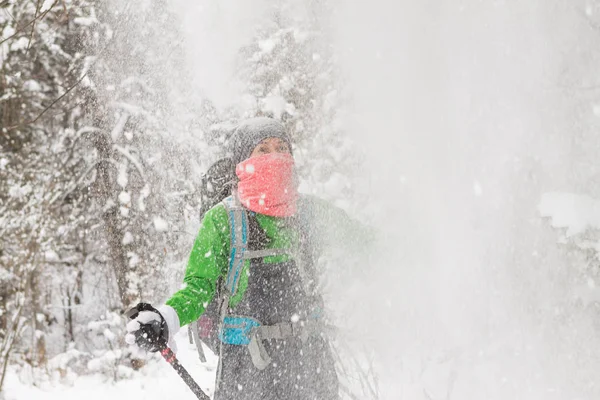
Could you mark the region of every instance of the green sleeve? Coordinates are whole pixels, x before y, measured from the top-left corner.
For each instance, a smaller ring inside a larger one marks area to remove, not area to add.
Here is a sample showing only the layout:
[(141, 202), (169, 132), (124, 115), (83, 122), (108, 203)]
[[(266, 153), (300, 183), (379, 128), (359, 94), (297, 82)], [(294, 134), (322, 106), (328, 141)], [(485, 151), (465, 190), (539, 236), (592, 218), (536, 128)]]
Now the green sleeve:
[(199, 318), (215, 294), (216, 286), (220, 276), (225, 276), (228, 264), (230, 243), (229, 234), (229, 224), (225, 207), (221, 203), (207, 212), (202, 221), (201, 227), (194, 243), (185, 272), (183, 288), (175, 293), (166, 303), (175, 310), (179, 318), (181, 327)]

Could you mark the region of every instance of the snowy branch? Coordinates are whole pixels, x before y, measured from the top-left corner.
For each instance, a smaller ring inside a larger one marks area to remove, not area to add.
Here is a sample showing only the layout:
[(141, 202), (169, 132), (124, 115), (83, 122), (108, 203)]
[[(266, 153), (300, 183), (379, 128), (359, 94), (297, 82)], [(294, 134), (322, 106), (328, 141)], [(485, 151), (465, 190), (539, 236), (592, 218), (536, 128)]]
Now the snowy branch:
[(25, 121), (13, 126), (2, 128), (3, 132), (10, 131), (24, 126), (33, 124), (39, 120), (47, 111), (51, 109), (77, 86), (80, 84), (87, 75), (88, 74), (84, 74), (72, 85), (61, 95), (53, 101), (39, 113), (36, 117), (29, 121)]
[(54, 204), (59, 198), (63, 200), (71, 193), (78, 188), (81, 183), (89, 173), (93, 170), (99, 165), (105, 162), (111, 164), (117, 168), (118, 168), (118, 163), (111, 159), (102, 159), (97, 161), (92, 165), (87, 168), (79, 177), (76, 182), (69, 187), (65, 192), (58, 193), (49, 201), (49, 205)]
[(133, 164), (140, 175), (141, 179), (145, 181), (145, 175), (142, 167), (138, 160), (126, 149), (114, 143), (113, 148), (116, 150), (124, 156)]
[(58, 2), (60, 0), (55, 0), (48, 9), (43, 12), (43, 13), (38, 15), (30, 21), (22, 26), (16, 29), (14, 33), (1, 41), (0, 42), (0, 46), (6, 42), (7, 41), (13, 38), (19, 34), (21, 32), (30, 26), (35, 24), (36, 22), (37, 21), (43, 19), (52, 9)]

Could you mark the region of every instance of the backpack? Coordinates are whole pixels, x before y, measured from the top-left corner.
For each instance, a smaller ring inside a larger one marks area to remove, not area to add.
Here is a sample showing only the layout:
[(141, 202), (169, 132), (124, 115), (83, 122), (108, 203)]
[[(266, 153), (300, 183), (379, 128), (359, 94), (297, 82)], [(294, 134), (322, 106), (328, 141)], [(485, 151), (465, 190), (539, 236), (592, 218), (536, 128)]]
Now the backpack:
[(225, 158), (215, 162), (201, 178), (200, 197), (201, 202), (200, 213), (201, 220), (205, 213), (231, 194), (235, 179), (235, 169), (233, 162), (230, 158)]

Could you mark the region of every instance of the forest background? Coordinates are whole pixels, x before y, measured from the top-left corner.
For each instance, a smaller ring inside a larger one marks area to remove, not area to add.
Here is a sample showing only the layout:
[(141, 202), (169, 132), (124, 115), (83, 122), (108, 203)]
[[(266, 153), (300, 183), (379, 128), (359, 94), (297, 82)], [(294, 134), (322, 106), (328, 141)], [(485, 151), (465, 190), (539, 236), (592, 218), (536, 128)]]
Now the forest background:
[(353, 335), (352, 345), (340, 354), (360, 353), (358, 387), (372, 397), (451, 398), (597, 398), (600, 365), (598, 289), (600, 226), (600, 163), (600, 89), (600, 2), (590, 0), (510, 1), (409, 2), (278, 1), (3, 0), (0, 9), (0, 394), (7, 375), (33, 387), (47, 381), (68, 385), (82, 375), (105, 376), (107, 385), (137, 376), (123, 338), (123, 311), (140, 300), (159, 304), (178, 286), (199, 222), (201, 174), (223, 154), (227, 138), (239, 120), (263, 114), (282, 120), (292, 136), (304, 192), (317, 194), (378, 228), (381, 246), (369, 260), (329, 260), (327, 288), (335, 321)]

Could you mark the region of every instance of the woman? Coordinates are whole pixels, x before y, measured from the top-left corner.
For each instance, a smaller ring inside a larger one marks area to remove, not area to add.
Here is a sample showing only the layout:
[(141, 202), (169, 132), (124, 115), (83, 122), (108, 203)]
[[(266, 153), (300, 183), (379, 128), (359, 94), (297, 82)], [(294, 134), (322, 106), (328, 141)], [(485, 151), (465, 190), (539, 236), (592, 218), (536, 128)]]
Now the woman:
[[(231, 251), (235, 239), (231, 227), (232, 209), (240, 205), (248, 221), (247, 253), (256, 255), (240, 258), (241, 273), (223, 302), (220, 361), (215, 399), (338, 399), (338, 382), (331, 354), (320, 317), (322, 301), (317, 289), (316, 258), (327, 244), (327, 239), (340, 240), (339, 234), (358, 227), (344, 212), (317, 199), (298, 194), (290, 139), (281, 123), (269, 118), (253, 118), (242, 123), (234, 132), (231, 151), (238, 181), (232, 196), (206, 213), (190, 256), (184, 279), (185, 287), (176, 293), (161, 307), (140, 313), (128, 326), (127, 341), (147, 350), (156, 351), (158, 340), (170, 340), (180, 327), (197, 320), (211, 301), (222, 289), (235, 258)], [(234, 338), (235, 330), (225, 330), (236, 325), (250, 327), (241, 338)]]

